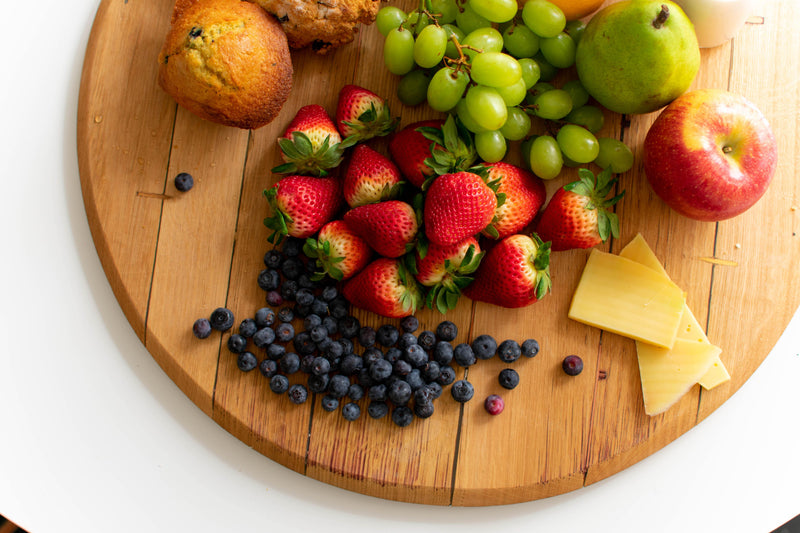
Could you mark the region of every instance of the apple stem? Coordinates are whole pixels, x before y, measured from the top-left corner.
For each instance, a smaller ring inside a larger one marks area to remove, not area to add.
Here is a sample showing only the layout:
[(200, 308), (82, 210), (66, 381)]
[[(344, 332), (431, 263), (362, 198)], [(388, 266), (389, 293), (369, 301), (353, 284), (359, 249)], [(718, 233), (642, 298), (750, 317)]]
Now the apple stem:
[(723, 145), (722, 152), (726, 154), (730, 153), (733, 151), (733, 147), (728, 145), (724, 146)]
[(660, 29), (666, 22), (669, 17), (669, 8), (665, 4), (661, 4), (661, 9), (656, 18), (652, 21), (652, 25), (657, 29)]

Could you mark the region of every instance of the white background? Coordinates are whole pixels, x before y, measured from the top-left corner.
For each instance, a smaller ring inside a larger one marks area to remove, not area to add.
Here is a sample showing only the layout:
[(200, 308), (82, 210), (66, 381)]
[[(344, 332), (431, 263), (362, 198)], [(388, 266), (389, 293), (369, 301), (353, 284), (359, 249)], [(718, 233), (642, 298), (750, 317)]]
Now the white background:
[(611, 478), (572, 493), (537, 502), (490, 508), (439, 508), (384, 501), (340, 490), (301, 476), (261, 456), (230, 436), (195, 407), (158, 367), (131, 330), (108, 285), (92, 242), (81, 197), (76, 152), (76, 113), (81, 65), (98, 0), (44, 0), (37, 2), (5, 2), (2, 82), (3, 120), (0, 144), (2, 239), (0, 329), (0, 513), (34, 533), (176, 531), (215, 532), (224, 527), (237, 532), (276, 530), (279, 526), (326, 531), (400, 531), (412, 525), (416, 530), (459, 531), (538, 529), (542, 531), (717, 531), (768, 532), (800, 512), (800, 461), (796, 458), (800, 434), (800, 319), (797, 315), (772, 353), (740, 391), (701, 424), (653, 456)]

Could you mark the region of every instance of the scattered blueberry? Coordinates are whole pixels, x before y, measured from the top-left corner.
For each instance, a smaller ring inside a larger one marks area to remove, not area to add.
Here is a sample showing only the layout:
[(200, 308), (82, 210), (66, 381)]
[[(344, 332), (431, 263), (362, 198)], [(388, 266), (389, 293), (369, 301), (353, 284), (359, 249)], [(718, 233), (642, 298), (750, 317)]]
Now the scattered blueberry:
[(266, 349), (267, 356), (268, 358), (276, 361), (280, 359), (286, 352), (285, 346), (278, 344), (270, 344)]
[(412, 423), (414, 416), (412, 411), (409, 407), (405, 406), (397, 406), (393, 411), (391, 416), (392, 420), (397, 426), (402, 427), (406, 427)]
[(516, 370), (507, 368), (500, 371), (498, 378), (499, 384), (506, 389), (512, 390), (518, 385), (520, 380), (519, 375)]
[(432, 355), (434, 360), (441, 366), (449, 365), (452, 361), (454, 356), (454, 350), (452, 344), (446, 341), (438, 341), (434, 347)]
[(388, 392), (386, 384), (378, 383), (380, 384), (374, 384), (368, 388), (367, 393), (370, 400), (377, 401), (386, 401)]
[(300, 359), (299, 355), (293, 352), (287, 352), (279, 361), (279, 366), (281, 370), (284, 374), (292, 374), (300, 370)]
[(306, 288), (300, 288), (296, 294), (295, 301), (300, 305), (309, 306), (313, 303), (315, 299), (314, 294), (310, 289)]
[(325, 316), (322, 321), (322, 325), (324, 326), (327, 331), (329, 335), (334, 335), (338, 333), (339, 329), (339, 324), (338, 320), (331, 316)]
[(384, 359), (393, 364), (397, 361), (401, 359), (403, 352), (399, 348), (395, 347), (390, 347), (384, 354)]
[(187, 192), (193, 187), (194, 183), (193, 177), (191, 174), (184, 172), (180, 172), (174, 179), (174, 184), (176, 189), (181, 192)]
[(276, 249), (273, 249), (266, 252), (264, 256), (264, 263), (267, 268), (275, 269), (279, 268), (283, 260), (283, 255), (281, 251)]
[(420, 345), (416, 344), (407, 347), (404, 351), (404, 359), (414, 368), (419, 368), (425, 365), (428, 360), (428, 355)]
[(244, 372), (248, 372), (254, 369), (258, 366), (258, 361), (256, 357), (252, 352), (245, 351), (237, 355), (237, 365), (240, 370)]
[(284, 301), (294, 301), (298, 289), (299, 289), (297, 281), (286, 279), (282, 284), (279, 290), (280, 295)]
[(384, 324), (377, 329), (376, 336), (376, 341), (384, 347), (390, 347), (396, 344), (399, 338), (400, 332), (396, 327), (390, 324)]
[(325, 339), (329, 339), (328, 334), (328, 330), (324, 326), (320, 324), (319, 326), (315, 326), (310, 330), (308, 332), (311, 339), (313, 341), (316, 343), (320, 343)]
[(247, 339), (243, 336), (239, 334), (232, 334), (227, 341), (227, 345), (228, 349), (231, 353), (238, 354), (246, 350), (247, 344)]
[(522, 343), (521, 347), (522, 355), (530, 358), (534, 357), (538, 354), (540, 347), (538, 341), (534, 339), (527, 339)]
[(358, 340), (361, 345), (366, 348), (370, 347), (374, 345), (376, 341), (376, 331), (372, 327), (364, 326), (359, 329), (358, 334)]
[(312, 373), (316, 375), (320, 375), (329, 373), (331, 368), (331, 364), (329, 360), (324, 357), (320, 356), (314, 357), (311, 354), (306, 357), (313, 357), (310, 369)]
[(405, 375), (405, 380), (410, 386), (414, 391), (418, 389), (424, 387), (425, 383), (421, 376), (420, 370), (415, 368), (406, 376)]
[(326, 344), (324, 350), (318, 342), (318, 346), (322, 351), (323, 355), (327, 358), (332, 360), (334, 359), (341, 358), (344, 354), (344, 349), (341, 343), (328, 339), (330, 342)]
[(454, 382), (451, 388), (451, 392), (453, 399), (460, 403), (464, 403), (470, 400), (474, 395), (474, 388), (472, 384), (466, 380), (462, 379)]
[(277, 362), (273, 360), (269, 359), (263, 359), (259, 364), (259, 369), (263, 376), (267, 378), (271, 378), (277, 374), (278, 368)]
[(318, 315), (314, 314), (310, 314), (305, 317), (303, 322), (304, 330), (309, 331), (317, 326), (322, 325), (322, 318)]
[(349, 315), (340, 319), (339, 324), (339, 332), (344, 338), (351, 339), (357, 336), (361, 328), (360, 323), (357, 318), (351, 315)]
[(320, 299), (316, 298), (312, 301), (311, 308), (311, 312), (318, 314), (321, 316), (327, 315), (329, 310), (328, 304)]
[(316, 345), (311, 338), (309, 332), (301, 332), (295, 336), (293, 341), (293, 345), (298, 354), (305, 355), (314, 353), (317, 349)]
[(406, 381), (398, 380), (391, 385), (387, 391), (387, 397), (393, 404), (399, 406), (404, 405), (410, 401), (413, 392), (410, 385)]
[(353, 342), (349, 339), (345, 337), (338, 339), (338, 343), (342, 346), (343, 354), (352, 354), (354, 351), (354, 346)]
[(310, 391), (314, 393), (322, 393), (327, 391), (330, 383), (330, 377), (328, 374), (316, 375), (313, 374), (308, 377), (307, 382)]
[(456, 374), (455, 370), (450, 366), (443, 366), (441, 369), (440, 374), (436, 381), (440, 386), (445, 386), (449, 385), (455, 381)]
[(456, 338), (458, 333), (458, 329), (456, 325), (451, 321), (441, 321), (437, 327), (436, 331), (436, 335), (440, 340), (445, 341), (452, 341)]
[(405, 350), (409, 346), (417, 344), (417, 338), (412, 332), (407, 332), (400, 335), (397, 344), (398, 349)]
[(220, 307), (214, 310), (209, 317), (210, 326), (214, 329), (223, 332), (228, 330), (233, 326), (234, 320), (234, 315), (229, 309)]
[[(300, 357), (300, 372), (307, 374), (312, 375), (314, 374), (313, 369), (314, 362), (316, 358), (315, 354), (303, 355), (305, 356)], [(330, 362), (327, 363), (330, 365)]]
[(370, 417), (374, 419), (379, 419), (384, 417), (388, 414), (389, 410), (389, 405), (385, 402), (376, 401), (372, 401), (368, 404), (367, 411)]
[(423, 379), (428, 383), (435, 381), (439, 376), (441, 372), (441, 368), (439, 364), (435, 361), (428, 361), (425, 365), (421, 367), (421, 374)]
[(409, 362), (404, 359), (398, 359), (393, 365), (393, 374), (398, 376), (403, 377), (409, 374), (413, 368)]
[(417, 338), (417, 342), (423, 349), (427, 351), (432, 350), (436, 342), (436, 335), (431, 331), (426, 330), (421, 332)]
[(262, 328), (270, 326), (274, 324), (275, 320), (275, 313), (272, 309), (268, 307), (264, 307), (256, 311), (254, 318), (255, 323), (258, 328)]
[(276, 332), (269, 327), (263, 327), (254, 334), (252, 338), (255, 345), (259, 348), (264, 348), (271, 344), (275, 341), (276, 337)]
[(335, 318), (340, 320), (348, 316), (349, 312), (349, 305), (346, 300), (336, 297), (333, 301), (329, 302), (329, 306), (328, 306), (330, 315)]
[(477, 358), (485, 360), (493, 357), (497, 350), (497, 343), (492, 336), (484, 334), (485, 335), (480, 335), (473, 340), (472, 347)]
[(336, 374), (331, 376), (327, 389), (329, 394), (337, 398), (343, 398), (348, 394), (351, 384), (349, 378), (340, 374)]
[(453, 361), (460, 366), (464, 367), (468, 367), (473, 365), (477, 362), (477, 358), (472, 346), (466, 343), (461, 343), (455, 346), (453, 354)]
[(280, 275), (278, 271), (274, 269), (264, 269), (259, 274), (257, 278), (257, 283), (260, 288), (265, 291), (269, 291), (276, 290), (280, 284)]
[(355, 375), (363, 368), (363, 359), (359, 356), (355, 354), (351, 353), (343, 356), (340, 366), (340, 372), (346, 376), (350, 376)]
[(291, 402), (298, 405), (303, 403), (307, 400), (308, 396), (308, 391), (304, 385), (300, 384), (294, 384), (289, 387), (288, 392), (288, 396)]
[(276, 328), (274, 332), (278, 342), (287, 342), (293, 339), (295, 333), (293, 325), (290, 323), (280, 323)]
[(581, 373), (583, 369), (583, 361), (579, 356), (575, 355), (569, 355), (563, 360), (562, 364), (562, 368), (565, 373), (571, 376), (575, 376)]
[(503, 411), (504, 407), (504, 402), (503, 398), (495, 394), (491, 394), (485, 399), (484, 406), (487, 412), (491, 415), (498, 415)]
[(321, 400), (321, 405), (323, 409), (328, 412), (333, 412), (338, 408), (339, 404), (339, 399), (333, 397), (329, 395), (324, 395)]
[(369, 368), (370, 376), (376, 381), (381, 382), (385, 380), (392, 374), (393, 368), (392, 364), (384, 359), (379, 359), (371, 364)]
[(443, 388), (437, 381), (433, 381), (426, 384), (424, 388), (427, 390), (432, 399), (438, 399), (443, 392)]
[(358, 419), (361, 414), (361, 410), (358, 404), (350, 402), (342, 406), (342, 415), (346, 420), (350, 421), (354, 421)]
[[(428, 418), (434, 414), (434, 405), (432, 400), (428, 399), (424, 401), (417, 401), (415, 393), (415, 401), (413, 407), (413, 411), (415, 416), (421, 419), (425, 419)], [(416, 392), (419, 392), (423, 389), (420, 389)]]
[(281, 272), (286, 279), (296, 281), (300, 276), (304, 268), (302, 261), (299, 258), (290, 256), (285, 259), (280, 266)]
[(254, 319), (250, 318), (247, 318), (240, 323), (239, 330), (239, 334), (246, 338), (252, 337), (258, 329), (258, 327)]
[(283, 254), (288, 257), (297, 257), (301, 252), (305, 241), (302, 239), (294, 237), (287, 237), (284, 241), (282, 248)]
[(414, 333), (418, 329), (419, 325), (419, 321), (414, 315), (409, 315), (400, 320), (400, 329), (405, 333)]
[(330, 303), (334, 301), (338, 295), (338, 291), (335, 285), (326, 285), (322, 290), (320, 294), (320, 299), (326, 302)]
[(502, 341), (497, 349), (497, 354), (500, 360), (506, 363), (512, 363), (521, 357), (521, 346), (515, 341), (510, 339)]
[(364, 397), (365, 393), (364, 389), (358, 383), (353, 383), (348, 386), (347, 397), (352, 401), (356, 402), (360, 400)]
[(291, 322), (294, 318), (294, 312), (292, 308), (288, 307), (282, 307), (277, 313), (277, 317), (279, 321), (284, 322)]
[(281, 394), (287, 391), (289, 387), (289, 381), (287, 377), (281, 374), (275, 374), (270, 380), (270, 389), (276, 393)]
[(195, 321), (192, 328), (194, 336), (200, 339), (204, 339), (210, 336), (212, 329), (210, 321), (206, 318), (200, 318)]
[(383, 354), (378, 348), (374, 347), (370, 347), (363, 352), (362, 357), (364, 364), (367, 368), (377, 361), (383, 359)]
[(284, 299), (280, 292), (276, 291), (269, 291), (266, 295), (266, 300), (267, 304), (273, 307), (278, 307), (284, 303)]

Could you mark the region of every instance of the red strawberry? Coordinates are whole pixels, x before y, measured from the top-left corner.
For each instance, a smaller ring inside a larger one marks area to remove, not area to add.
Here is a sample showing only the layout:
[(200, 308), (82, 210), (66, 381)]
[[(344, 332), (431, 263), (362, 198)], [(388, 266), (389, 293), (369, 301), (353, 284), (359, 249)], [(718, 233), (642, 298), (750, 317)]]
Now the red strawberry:
[(543, 243), (534, 233), (533, 238), (523, 234), (514, 234), (503, 239), (487, 252), (476, 273), (474, 281), (463, 290), (464, 295), (474, 300), (510, 308), (524, 307), (533, 303), (544, 297), (549, 292), (551, 284), (549, 271), (550, 243)]
[(350, 207), (356, 207), (366, 204), (392, 199), (398, 196), (402, 190), (400, 173), (396, 165), (386, 157), (364, 144), (359, 144), (353, 150), (349, 165), (344, 177), (343, 187), (344, 197)]
[(263, 191), (273, 212), (271, 217), (266, 218), (263, 223), (274, 232), (268, 238), (269, 242), (280, 242), (285, 235), (301, 238), (310, 237), (325, 224), (334, 218), (342, 203), (342, 194), (339, 179), (335, 177), (318, 178), (309, 176), (291, 175), (283, 178), (271, 188)]
[(495, 193), (480, 176), (471, 172), (460, 172), (440, 176), (434, 180), (427, 192), (424, 209), (425, 234), (432, 243), (445, 246), (454, 244), (483, 230), (492, 220), (499, 201)]
[(342, 136), (347, 138), (346, 146), (352, 146), (357, 142), (362, 141), (378, 136), (386, 136), (396, 128), (397, 120), (391, 117), (389, 107), (381, 97), (362, 87), (355, 85), (344, 85), (339, 94), (336, 115), (336, 124)]
[[(420, 187), (434, 172), (432, 168), (426, 164), (425, 160), (431, 157), (431, 147), (434, 143), (416, 129), (421, 127), (440, 128), (444, 124), (444, 120), (427, 120), (413, 123), (406, 126), (394, 134), (389, 144), (389, 152), (405, 178), (416, 187)], [(440, 145), (436, 145), (437, 149), (442, 149)]]
[(340, 144), (341, 137), (333, 122), (323, 107), (316, 105), (307, 105), (300, 109), (288, 127), (283, 137), (279, 138), (278, 142), (285, 164), (272, 168), (273, 172), (322, 176), (327, 174), (327, 169), (333, 168), (341, 164), (343, 148)]
[(580, 179), (557, 190), (544, 210), (535, 230), (543, 240), (552, 242), (552, 251), (559, 251), (580, 248), (589, 248), (606, 241), (609, 236), (619, 237), (619, 221), (617, 215), (610, 210), (624, 194), (624, 192), (609, 199), (606, 198), (617, 182), (616, 178), (612, 179), (610, 168), (602, 171), (595, 177), (590, 170), (583, 168), (579, 170)]
[(430, 308), (435, 308), (444, 313), (454, 308), (463, 288), (467, 286), (472, 280), (471, 274), (475, 272), (484, 255), (480, 248), (478, 241), (473, 237), (468, 238), (451, 246), (441, 246), (434, 244), (430, 244), (423, 258), (418, 250), (416, 257), (416, 279), (422, 285), (430, 288), (426, 297), (426, 305)]
[(312, 275), (312, 280), (320, 280), (327, 274), (332, 278), (340, 281), (350, 278), (365, 267), (371, 258), (372, 250), (365, 241), (353, 232), (344, 220), (339, 219), (330, 222), (321, 228), (317, 239), (309, 238), (304, 245), (303, 249), (306, 256), (316, 260), (317, 265), (322, 270)]
[(484, 235), (500, 239), (512, 234), (519, 232), (531, 222), (545, 201), (546, 193), (543, 181), (531, 172), (505, 162), (499, 162), (488, 165), (488, 178), (490, 182), (497, 180), (499, 182), (497, 193), (505, 195), (503, 203), (496, 209), (495, 218), (490, 227), (496, 230), (497, 235), (493, 236), (494, 232), (483, 231)]
[(401, 260), (386, 258), (378, 258), (368, 265), (345, 284), (343, 291), (345, 298), (354, 306), (390, 318), (400, 318), (414, 313), (419, 307), (421, 300), (421, 292), (416, 282), (404, 266)]
[(380, 255), (391, 258), (400, 257), (414, 248), (419, 227), (418, 217), (414, 207), (405, 202), (397, 200), (392, 200), (384, 202), (364, 205), (353, 209), (345, 213), (343, 218), (354, 232), (361, 237)]

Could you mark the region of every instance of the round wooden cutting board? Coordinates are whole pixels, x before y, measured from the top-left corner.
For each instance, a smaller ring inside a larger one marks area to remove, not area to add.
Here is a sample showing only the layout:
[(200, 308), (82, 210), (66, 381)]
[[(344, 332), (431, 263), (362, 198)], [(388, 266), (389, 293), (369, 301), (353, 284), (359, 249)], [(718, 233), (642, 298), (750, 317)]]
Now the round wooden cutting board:
[[(477, 396), (461, 407), (445, 391), (432, 417), (400, 430), (389, 419), (347, 421), (338, 413), (323, 412), (318, 397), (298, 406), (271, 392), (259, 371), (242, 373), (225, 345), (228, 334), (199, 341), (190, 333), (193, 321), (222, 305), (234, 310), (237, 324), (266, 304), (256, 281), (269, 246), (263, 220), (268, 210), (262, 191), (278, 179), (269, 170), (280, 162), (276, 140), (300, 106), (316, 102), (333, 114), (340, 87), (355, 82), (385, 97), (402, 124), (439, 115), (424, 107), (404, 108), (395, 97), (397, 80), (383, 68), (381, 37), (375, 27), (363, 27), (354, 42), (322, 57), (308, 51), (294, 52), (295, 82), (290, 98), (273, 124), (251, 132), (206, 123), (180, 108), (156, 85), (157, 56), (168, 28), (173, 0), (102, 0), (86, 51), (79, 102), (78, 147), (82, 189), (93, 238), (110, 284), (128, 320), (152, 356), (186, 395), (223, 428), (274, 461), (326, 483), (382, 498), (439, 505), (476, 506), (528, 501), (571, 491), (607, 477), (652, 454), (703, 420), (743, 384), (768, 354), (800, 303), (800, 284), (793, 282), (800, 269), (798, 180), (793, 179), (800, 149), (797, 126), (800, 97), (800, 34), (789, 26), (800, 17), (800, 6), (791, 0), (764, 2), (733, 41), (702, 52), (702, 67), (694, 86), (724, 88), (752, 99), (770, 120), (779, 143), (779, 169), (765, 197), (744, 215), (718, 224), (691, 221), (670, 211), (648, 188), (640, 164), (642, 139), (657, 114), (625, 117), (608, 113), (602, 134), (623, 140), (636, 151), (637, 165), (619, 179), (627, 194), (618, 207), (623, 235), (601, 248), (615, 253), (640, 232), (678, 285), (687, 291), (687, 300), (732, 375), (731, 381), (708, 392), (696, 386), (666, 413), (651, 418), (645, 415), (634, 342), (569, 320), (566, 312), (589, 251), (554, 252), (551, 262), (553, 293), (526, 309), (508, 310), (463, 299), (446, 317), (459, 325), (459, 343), (486, 332), (501, 340), (535, 338), (542, 344), (539, 356), (514, 363), (522, 384), (504, 394), (507, 410), (495, 418), (484, 412), (483, 398), (500, 390), (496, 377), (504, 366), (495, 358), (467, 369)], [(559, 365), (568, 353), (582, 356), (586, 368), (578, 377), (566, 377)], [(185, 194), (175, 190), (172, 178), (181, 171), (195, 176), (195, 187)], [(418, 313), (423, 329), (432, 329), (444, 317), (427, 309)], [(363, 325), (377, 326), (386, 320), (354, 309)], [(548, 184), (549, 192), (575, 178), (574, 168)], [(372, 144), (385, 150), (385, 139)]]

